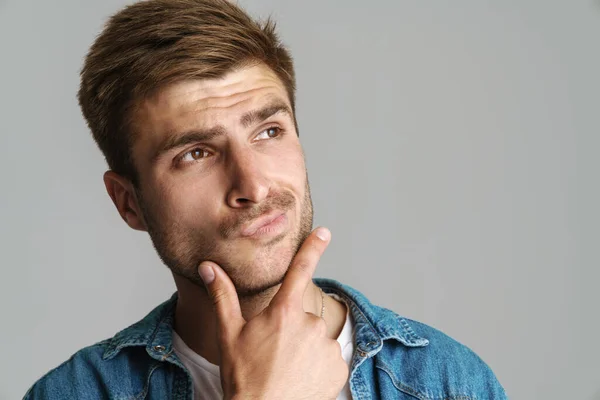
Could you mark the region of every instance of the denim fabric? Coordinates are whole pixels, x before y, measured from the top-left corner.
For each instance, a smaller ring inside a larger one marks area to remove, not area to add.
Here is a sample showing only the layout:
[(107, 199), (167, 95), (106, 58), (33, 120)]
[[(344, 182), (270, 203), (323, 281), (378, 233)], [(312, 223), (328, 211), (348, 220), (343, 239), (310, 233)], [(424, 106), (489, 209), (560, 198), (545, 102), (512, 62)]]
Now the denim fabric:
[[(353, 399), (432, 399), (440, 400), (507, 399), (506, 394), (489, 367), (470, 349), (430, 326), (402, 317), (387, 309), (371, 304), (366, 297), (354, 289), (331, 279), (315, 278), (314, 282), (327, 293), (336, 293), (348, 304), (355, 323), (355, 350), (350, 371), (350, 386)], [(118, 333), (113, 337), (78, 351), (72, 357), (37, 381), (26, 394), (24, 399), (70, 400), (75, 399), (156, 399), (193, 400), (193, 386), (191, 378), (173, 350), (172, 331), (177, 292), (170, 299), (157, 307), (143, 319)]]

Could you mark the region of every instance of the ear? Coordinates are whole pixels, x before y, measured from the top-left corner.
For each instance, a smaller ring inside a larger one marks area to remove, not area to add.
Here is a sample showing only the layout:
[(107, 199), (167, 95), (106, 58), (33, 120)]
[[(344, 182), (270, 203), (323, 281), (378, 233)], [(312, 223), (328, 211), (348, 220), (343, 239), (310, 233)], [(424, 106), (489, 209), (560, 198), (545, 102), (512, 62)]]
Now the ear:
[(143, 231), (148, 231), (143, 217), (133, 185), (130, 180), (112, 171), (106, 171), (103, 177), (106, 189), (109, 195), (122, 218), (132, 229)]

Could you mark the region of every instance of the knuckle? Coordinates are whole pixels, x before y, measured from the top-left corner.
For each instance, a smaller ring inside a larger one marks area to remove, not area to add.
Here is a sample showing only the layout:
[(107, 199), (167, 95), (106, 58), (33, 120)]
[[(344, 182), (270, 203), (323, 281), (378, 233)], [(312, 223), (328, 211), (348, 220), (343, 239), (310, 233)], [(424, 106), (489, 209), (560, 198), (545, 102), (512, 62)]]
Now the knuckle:
[(339, 378), (340, 382), (346, 382), (348, 379), (350, 371), (348, 366), (345, 361), (342, 360), (342, 362), (339, 369)]
[(281, 302), (276, 307), (271, 310), (271, 314), (276, 324), (282, 325), (286, 323), (290, 319), (294, 312), (294, 306), (288, 302)]
[(337, 360), (340, 364), (341, 365), (346, 365), (346, 363), (343, 357), (340, 344), (337, 341), (333, 340), (330, 343), (331, 345), (329, 349), (330, 353), (329, 353), (331, 357)]
[(322, 318), (314, 316), (311, 320), (311, 329), (320, 336), (326, 336), (327, 330), (327, 326), (325, 322)]
[(221, 289), (214, 289), (212, 293), (211, 298), (214, 306), (216, 306), (225, 302), (229, 296), (228, 295), (226, 291)]
[(296, 265), (297, 271), (308, 276), (306, 277), (308, 278), (312, 277), (311, 273), (310, 272), (311, 268), (311, 264), (312, 264), (309, 259), (303, 258), (301, 258), (297, 260)]
[(330, 355), (341, 359), (342, 357), (341, 348), (340, 344), (336, 340), (332, 339), (329, 341), (329, 345), (328, 350), (330, 351)]
[(329, 343), (330, 346), (329, 346), (327, 350), (329, 351), (328, 355), (333, 359), (337, 360), (336, 367), (345, 367), (347, 368), (348, 366), (346, 362), (343, 358), (340, 344), (335, 340), (332, 339)]
[(339, 383), (346, 382), (349, 376), (350, 370), (348, 365), (344, 359), (343, 359), (340, 346), (338, 342), (334, 340), (330, 340), (325, 350), (327, 355), (332, 362), (331, 367), (332, 370), (331, 373), (332, 380)]

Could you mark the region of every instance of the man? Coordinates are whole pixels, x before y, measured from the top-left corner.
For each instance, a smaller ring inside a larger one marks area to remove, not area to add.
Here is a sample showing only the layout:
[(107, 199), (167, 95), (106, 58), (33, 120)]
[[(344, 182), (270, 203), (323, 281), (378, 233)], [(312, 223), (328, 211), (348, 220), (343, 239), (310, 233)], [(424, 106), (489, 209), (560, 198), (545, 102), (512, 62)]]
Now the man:
[(90, 50), (83, 67), (78, 98), (83, 114), (111, 169), (104, 176), (104, 184), (121, 217), (133, 229), (147, 231), (160, 258), (172, 271), (178, 292), (143, 319), (108, 339), (83, 349), (36, 382), (24, 397), (28, 399), (218, 399), (504, 399), (506, 394), (487, 365), (475, 353), (435, 329), (373, 305), (358, 291), (331, 279), (311, 279), (318, 261), (330, 240), (330, 232), (323, 227), (312, 231), (313, 211), (306, 169), (295, 117), (295, 80), (291, 57), (279, 41), (270, 22), (261, 26), (236, 6), (224, 0), (151, 0), (132, 4), (113, 16)]

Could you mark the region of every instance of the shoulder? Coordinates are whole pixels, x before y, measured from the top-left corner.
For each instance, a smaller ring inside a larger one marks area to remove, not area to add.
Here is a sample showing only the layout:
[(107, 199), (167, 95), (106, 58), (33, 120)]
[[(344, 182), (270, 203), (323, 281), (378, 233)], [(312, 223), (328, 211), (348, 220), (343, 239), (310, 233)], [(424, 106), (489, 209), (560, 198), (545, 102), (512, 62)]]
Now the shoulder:
[(437, 329), (424, 323), (406, 318), (399, 317), (403, 324), (407, 324), (417, 337), (425, 338), (429, 343), (425, 346), (408, 348), (400, 344), (388, 345), (388, 351), (383, 353), (376, 361), (376, 366), (388, 373), (395, 384), (426, 395), (430, 399), (432, 394), (441, 393), (451, 398), (466, 398), (507, 399), (504, 389), (487, 363), (470, 348)]
[[(48, 372), (34, 383), (24, 396), (24, 400), (55, 400), (131, 398), (137, 398), (148, 390), (149, 376), (156, 376), (163, 377), (165, 372), (169, 371), (169, 364), (156, 359), (149, 354), (146, 345), (133, 345), (122, 348), (117, 351), (114, 350), (114, 337), (81, 349), (64, 362)], [(156, 379), (162, 382), (161, 378)]]
[(26, 393), (24, 400), (43, 399), (83, 399), (124, 398), (135, 397), (147, 389), (147, 378), (162, 366), (165, 354), (160, 351), (154, 351), (150, 348), (166, 346), (152, 346), (153, 339), (162, 344), (169, 344), (171, 340), (172, 322), (173, 318), (172, 311), (177, 298), (176, 291), (170, 299), (157, 306), (142, 319), (117, 333), (111, 338), (103, 340), (78, 351), (67, 360), (41, 377)]
[(93, 378), (101, 367), (102, 356), (110, 339), (107, 339), (84, 348), (78, 351), (62, 363), (48, 372), (40, 378), (32, 385), (24, 396), (24, 400), (43, 399), (96, 399), (103, 398), (101, 384), (99, 380)]

